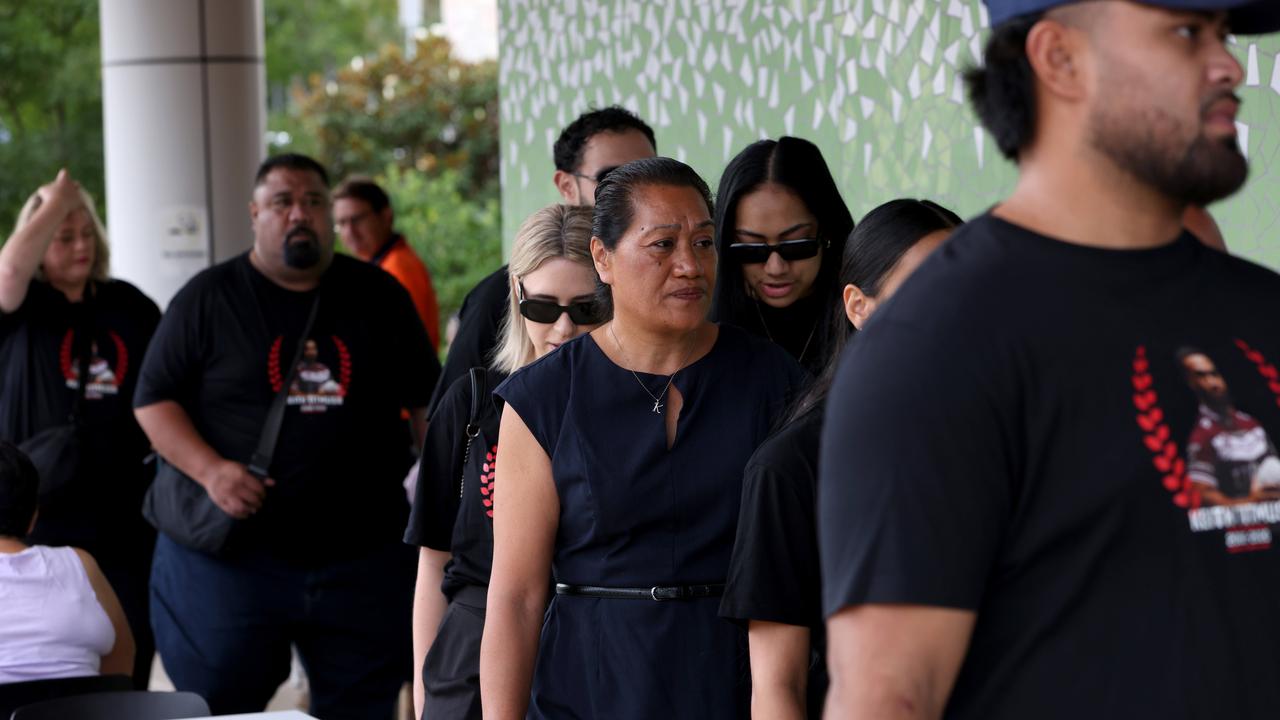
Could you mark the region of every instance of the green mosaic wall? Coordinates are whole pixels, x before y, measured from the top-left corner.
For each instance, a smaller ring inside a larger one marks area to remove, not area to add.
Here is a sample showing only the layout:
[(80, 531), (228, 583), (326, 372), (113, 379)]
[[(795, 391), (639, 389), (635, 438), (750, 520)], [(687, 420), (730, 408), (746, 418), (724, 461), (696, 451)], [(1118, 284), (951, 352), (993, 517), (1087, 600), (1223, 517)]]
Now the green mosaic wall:
[[(960, 70), (979, 58), (987, 21), (986, 11), (977, 0), (500, 0), (500, 74), (504, 236), (508, 241), (525, 215), (558, 198), (551, 183), (551, 147), (561, 128), (586, 108), (618, 103), (639, 112), (655, 129), (660, 152), (692, 164), (714, 187), (726, 161), (753, 139), (790, 134), (809, 138), (821, 147), (855, 217), (890, 198), (910, 196), (934, 198), (967, 216), (981, 212), (1009, 190), (1015, 173), (978, 126), (963, 97)], [(1241, 140), (1252, 163), (1252, 177), (1244, 192), (1212, 208), (1233, 251), (1280, 268), (1280, 156), (1280, 37), (1258, 40), (1238, 38), (1236, 49), (1247, 73), (1240, 122)]]

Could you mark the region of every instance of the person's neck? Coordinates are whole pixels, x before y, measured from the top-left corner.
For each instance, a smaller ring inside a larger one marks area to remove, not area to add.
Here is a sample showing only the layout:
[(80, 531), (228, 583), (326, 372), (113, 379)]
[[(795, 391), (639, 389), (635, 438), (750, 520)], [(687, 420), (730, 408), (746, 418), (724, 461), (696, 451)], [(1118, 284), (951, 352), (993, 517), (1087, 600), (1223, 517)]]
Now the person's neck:
[(0, 536), (0, 554), (12, 554), (24, 551), (30, 546), (15, 537), (11, 536)]
[(395, 232), (391, 232), (382, 242), (376, 244), (366, 252), (355, 252), (356, 256), (362, 260), (367, 262), (371, 261), (381, 253), (385, 253), (396, 240), (398, 236)]
[(1031, 153), (1020, 162), (1018, 182), (1012, 194), (992, 211), (995, 216), (1040, 234), (1079, 245), (1124, 250), (1148, 249), (1168, 244), (1180, 234), (1184, 205), (1162, 194), (1090, 149), (1075, 149), (1069, 152), (1056, 148), (1042, 154)]
[(703, 324), (692, 330), (674, 330), (666, 328), (646, 328), (643, 324), (616, 316), (612, 321), (601, 328), (604, 341), (620, 354), (621, 364), (637, 371), (661, 375), (669, 375), (679, 370), (688, 360), (691, 355), (691, 348), (698, 343)]
[(88, 280), (77, 283), (72, 283), (62, 282), (55, 280), (50, 280), (50, 285), (55, 289), (59, 291), (66, 297), (69, 302), (74, 303), (81, 302), (84, 298), (88, 284)]
[(251, 249), (249, 256), (250, 264), (260, 273), (269, 280), (287, 290), (298, 292), (305, 292), (315, 289), (319, 284), (321, 277), (331, 262), (331, 258), (323, 260), (314, 267), (304, 270), (298, 270), (290, 268), (271, 268), (259, 256), (256, 249)]

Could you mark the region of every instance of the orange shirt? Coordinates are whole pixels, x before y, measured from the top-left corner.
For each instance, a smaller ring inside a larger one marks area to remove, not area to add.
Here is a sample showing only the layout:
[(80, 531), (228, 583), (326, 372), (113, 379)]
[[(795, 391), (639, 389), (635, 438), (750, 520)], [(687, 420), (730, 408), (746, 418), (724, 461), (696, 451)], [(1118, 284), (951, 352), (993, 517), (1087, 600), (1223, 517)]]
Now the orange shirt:
[(397, 235), (390, 240), (390, 248), (381, 253), (381, 257), (378, 261), (379, 266), (392, 275), (406, 288), (427, 331), (433, 348), (438, 351), (439, 337), (439, 311), (437, 298), (432, 283), (430, 274), (423, 262), (401, 236)]

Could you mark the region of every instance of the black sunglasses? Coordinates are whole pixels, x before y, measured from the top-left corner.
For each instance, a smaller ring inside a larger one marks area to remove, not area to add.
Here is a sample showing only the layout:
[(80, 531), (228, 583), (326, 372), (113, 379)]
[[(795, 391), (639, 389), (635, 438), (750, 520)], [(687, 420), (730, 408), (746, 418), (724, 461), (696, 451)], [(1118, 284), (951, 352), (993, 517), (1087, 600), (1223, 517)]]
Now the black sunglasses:
[(767, 262), (772, 253), (777, 252), (782, 259), (788, 262), (812, 258), (818, 255), (820, 248), (825, 246), (824, 241), (814, 238), (804, 238), (780, 242), (776, 244), (756, 243), (733, 243), (728, 246), (728, 255), (741, 264), (759, 264)]
[(522, 316), (534, 322), (545, 324), (551, 324), (557, 322), (562, 314), (568, 313), (570, 320), (577, 325), (593, 325), (603, 322), (605, 311), (601, 304), (595, 300), (576, 302), (564, 307), (550, 300), (526, 299), (522, 282), (518, 282), (518, 306)]

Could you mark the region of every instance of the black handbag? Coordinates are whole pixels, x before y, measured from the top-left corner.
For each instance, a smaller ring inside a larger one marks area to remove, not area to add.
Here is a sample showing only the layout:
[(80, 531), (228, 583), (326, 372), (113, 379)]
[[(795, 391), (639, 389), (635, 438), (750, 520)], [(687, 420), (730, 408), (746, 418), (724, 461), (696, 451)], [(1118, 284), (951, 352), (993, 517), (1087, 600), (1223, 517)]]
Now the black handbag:
[(89, 330), (91, 323), (87, 322), (76, 334), (78, 369), (78, 384), (76, 398), (66, 422), (38, 431), (19, 444), (19, 448), (28, 455), (39, 474), (39, 496), (44, 500), (71, 484), (80, 471), (82, 434), (84, 430), (84, 415), (92, 342)]
[[(156, 529), (186, 547), (214, 555), (222, 554), (230, 544), (232, 533), (239, 521), (227, 514), (213, 502), (206, 489), (173, 465), (157, 455), (158, 464), (156, 477), (144, 499), (143, 515)], [(289, 371), (274, 398), (263, 427), (258, 446), (247, 466), (248, 471), (260, 479), (267, 478), (281, 427), (291, 386), (296, 377), (307, 339), (318, 311), (320, 295), (318, 290), (298, 342)]]

